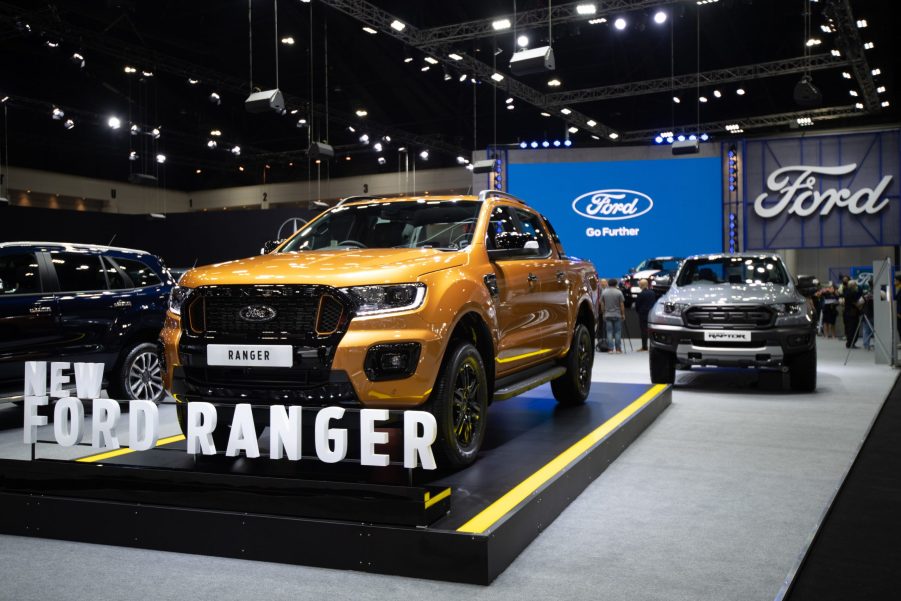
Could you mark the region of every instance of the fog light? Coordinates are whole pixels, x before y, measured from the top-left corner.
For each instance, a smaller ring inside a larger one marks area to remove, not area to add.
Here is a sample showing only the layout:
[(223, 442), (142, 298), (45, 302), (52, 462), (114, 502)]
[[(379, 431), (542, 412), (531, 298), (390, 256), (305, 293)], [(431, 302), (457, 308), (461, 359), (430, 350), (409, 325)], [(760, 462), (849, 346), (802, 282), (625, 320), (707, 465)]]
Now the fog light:
[(653, 340), (658, 343), (665, 345), (671, 345), (671, 337), (669, 334), (657, 332), (653, 332)]
[(371, 347), (367, 352), (364, 367), (365, 373), (370, 381), (400, 379), (408, 377), (414, 373), (420, 356), (421, 347), (419, 343), (402, 343), (381, 344)]

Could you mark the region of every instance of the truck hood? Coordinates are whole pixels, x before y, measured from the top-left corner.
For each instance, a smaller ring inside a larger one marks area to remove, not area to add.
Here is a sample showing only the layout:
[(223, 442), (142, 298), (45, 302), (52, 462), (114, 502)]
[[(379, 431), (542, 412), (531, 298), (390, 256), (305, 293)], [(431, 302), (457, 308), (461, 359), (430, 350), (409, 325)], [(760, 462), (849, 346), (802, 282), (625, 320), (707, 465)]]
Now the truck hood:
[(802, 302), (802, 297), (789, 285), (761, 284), (716, 284), (696, 283), (687, 286), (671, 287), (665, 296), (665, 302), (682, 303), (693, 305), (720, 305), (749, 304), (766, 305), (774, 303)]
[(425, 274), (462, 265), (468, 260), (468, 253), (459, 251), (448, 252), (425, 248), (419, 249), (354, 249), (307, 251), (269, 254), (196, 268), (186, 273), (179, 284), (188, 287), (211, 285), (273, 284), (322, 284), (336, 287), (414, 282)]

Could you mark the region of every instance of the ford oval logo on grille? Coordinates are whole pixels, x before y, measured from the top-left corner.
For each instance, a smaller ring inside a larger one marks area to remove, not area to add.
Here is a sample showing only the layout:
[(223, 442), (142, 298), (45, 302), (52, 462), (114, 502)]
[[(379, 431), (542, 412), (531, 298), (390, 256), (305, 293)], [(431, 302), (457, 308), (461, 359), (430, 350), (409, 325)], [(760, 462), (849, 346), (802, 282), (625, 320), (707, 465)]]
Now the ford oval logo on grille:
[(641, 192), (623, 189), (608, 189), (589, 192), (578, 197), (572, 203), (573, 210), (580, 215), (588, 218), (600, 220), (622, 220), (631, 219), (646, 214), (653, 208), (654, 202), (649, 196)]
[(275, 309), (266, 305), (251, 305), (242, 308), (239, 312), (239, 315), (242, 320), (249, 322), (267, 322), (273, 320), (278, 315)]

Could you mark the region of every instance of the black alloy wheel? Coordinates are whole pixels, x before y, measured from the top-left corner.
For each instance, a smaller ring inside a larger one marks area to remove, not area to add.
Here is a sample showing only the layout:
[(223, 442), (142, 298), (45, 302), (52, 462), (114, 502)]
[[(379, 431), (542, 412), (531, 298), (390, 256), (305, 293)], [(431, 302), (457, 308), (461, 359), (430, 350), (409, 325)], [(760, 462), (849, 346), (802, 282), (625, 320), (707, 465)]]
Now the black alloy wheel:
[(557, 402), (562, 405), (579, 405), (584, 403), (588, 397), (590, 390), (593, 364), (595, 356), (592, 337), (587, 327), (582, 323), (576, 323), (569, 351), (561, 364), (568, 370), (562, 375), (551, 382), (552, 391)]

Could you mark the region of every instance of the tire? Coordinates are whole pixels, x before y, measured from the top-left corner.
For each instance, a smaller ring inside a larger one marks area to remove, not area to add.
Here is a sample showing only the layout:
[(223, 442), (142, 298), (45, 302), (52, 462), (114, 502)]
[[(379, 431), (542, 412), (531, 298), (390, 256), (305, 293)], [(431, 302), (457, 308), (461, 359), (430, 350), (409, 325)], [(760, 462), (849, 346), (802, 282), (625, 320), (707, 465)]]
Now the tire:
[(793, 356), (787, 362), (789, 369), (789, 377), (790, 387), (793, 391), (802, 392), (812, 392), (816, 390), (817, 378), (817, 359), (816, 350), (815, 348), (810, 351), (805, 353)]
[(554, 397), (560, 405), (571, 406), (583, 404), (588, 397), (590, 390), (594, 353), (591, 335), (583, 323), (577, 323), (574, 331), (571, 345), (563, 364), (568, 371), (551, 382), (551, 386)]
[(154, 343), (138, 343), (125, 353), (112, 383), (116, 399), (121, 401), (140, 400), (150, 400), (158, 403), (165, 395), (161, 377), (161, 365), (158, 345)]
[[(218, 454), (223, 454), (226, 450), (230, 434), (230, 424), (233, 416), (233, 412), (227, 411), (222, 411), (222, 407), (217, 407), (217, 427), (213, 433), (213, 440)], [(177, 421), (183, 435), (187, 436), (188, 429), (187, 412), (188, 403), (176, 403), (176, 413)]]
[(660, 349), (651, 348), (649, 352), (650, 378), (653, 384), (673, 384), (675, 381), (676, 359), (674, 354)]
[(459, 341), (451, 343), (429, 402), (429, 409), (437, 421), (437, 435), (434, 447), (437, 465), (446, 468), (462, 468), (474, 463), (484, 439), (487, 425), (488, 387), (483, 360), (476, 348), (470, 343)]

